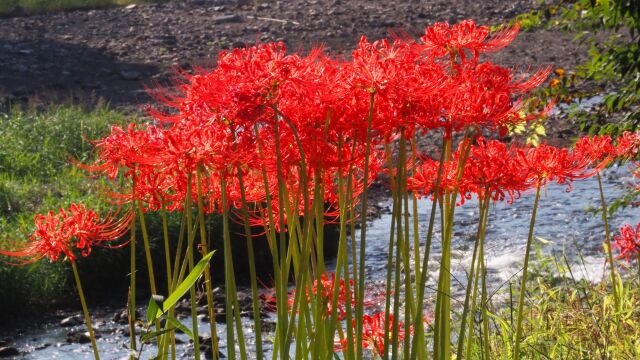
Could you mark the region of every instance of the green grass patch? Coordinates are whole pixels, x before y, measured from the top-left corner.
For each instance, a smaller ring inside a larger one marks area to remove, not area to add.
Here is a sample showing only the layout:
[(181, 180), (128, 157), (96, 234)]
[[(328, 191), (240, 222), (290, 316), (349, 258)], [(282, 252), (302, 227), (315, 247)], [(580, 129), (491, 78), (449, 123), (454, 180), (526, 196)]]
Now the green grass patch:
[[(70, 163), (70, 159), (90, 160), (93, 146), (88, 139), (96, 139), (109, 132), (111, 124), (123, 124), (126, 116), (103, 107), (90, 112), (78, 106), (55, 106), (43, 112), (14, 110), (6, 114), (0, 114), (0, 248), (10, 248), (15, 244), (25, 241), (33, 230), (33, 218), (35, 214), (66, 207), (72, 202), (82, 202), (92, 206), (100, 206), (101, 183), (85, 176)], [(54, 263), (40, 261), (32, 265), (18, 267), (0, 263), (0, 308), (9, 309), (28, 304), (42, 304), (51, 303), (63, 295), (69, 274), (68, 264), (62, 262)]]
[(31, 14), (69, 10), (84, 9), (91, 9), (125, 5), (134, 4), (143, 4), (157, 2), (159, 0), (4, 0), (0, 2), (0, 14), (11, 14), (15, 12), (19, 12), (18, 8), (24, 13)]

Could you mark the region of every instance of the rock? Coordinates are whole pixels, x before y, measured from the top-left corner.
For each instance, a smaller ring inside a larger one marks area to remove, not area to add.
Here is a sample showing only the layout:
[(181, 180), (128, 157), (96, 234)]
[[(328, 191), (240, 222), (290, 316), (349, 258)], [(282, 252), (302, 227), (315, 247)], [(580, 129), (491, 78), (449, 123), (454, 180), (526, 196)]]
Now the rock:
[(237, 298), (239, 306), (242, 311), (248, 311), (252, 309), (252, 300), (251, 295), (250, 295), (246, 292), (242, 291), (238, 291), (237, 296)]
[(49, 343), (44, 343), (39, 345), (38, 345), (33, 348), (36, 350), (42, 350), (49, 347), (50, 346), (52, 345)]
[(202, 305), (204, 306), (198, 306), (196, 310), (198, 315), (208, 315), (209, 311), (208, 310), (208, 306), (206, 305)]
[[(204, 354), (207, 359), (213, 359), (213, 348), (212, 350), (211, 346), (201, 346), (201, 350)], [(226, 357), (222, 352), (218, 351), (218, 357), (219, 359), (223, 358), (227, 358)]]
[(238, 23), (243, 21), (243, 17), (239, 15), (235, 14), (237, 15), (223, 15), (214, 17), (210, 20), (215, 24), (232, 23)]
[(83, 323), (82, 316), (78, 315), (74, 315), (65, 318), (60, 321), (60, 326), (65, 327), (70, 327), (79, 325)]
[[(129, 309), (125, 308), (120, 310), (115, 313), (112, 319), (112, 321), (117, 323), (120, 324), (128, 324), (128, 310)], [(141, 316), (138, 310), (136, 310), (136, 319), (140, 319), (142, 317)]]
[(268, 332), (272, 333), (275, 332), (276, 327), (276, 323), (273, 321), (267, 320), (263, 320), (261, 323), (261, 331), (264, 332)]
[(210, 335), (205, 333), (206, 334), (200, 335), (198, 336), (199, 340), (199, 342), (201, 345), (201, 347), (203, 346), (202, 344), (206, 344), (207, 342), (211, 342), (211, 337)]
[[(92, 341), (88, 332), (70, 332), (67, 335), (66, 343), (78, 343), (82, 344), (89, 343)], [(96, 334), (95, 335), (97, 339), (101, 336), (97, 334)]]
[(219, 323), (226, 323), (226, 313), (224, 312), (216, 312), (215, 317), (215, 321)]
[(7, 346), (5, 347), (0, 347), (0, 358), (4, 357), (8, 357), (20, 355), (20, 353), (17, 348), (11, 346)]
[(142, 74), (140, 72), (132, 70), (121, 70), (119, 73), (122, 79), (127, 80), (136, 80), (140, 79)]

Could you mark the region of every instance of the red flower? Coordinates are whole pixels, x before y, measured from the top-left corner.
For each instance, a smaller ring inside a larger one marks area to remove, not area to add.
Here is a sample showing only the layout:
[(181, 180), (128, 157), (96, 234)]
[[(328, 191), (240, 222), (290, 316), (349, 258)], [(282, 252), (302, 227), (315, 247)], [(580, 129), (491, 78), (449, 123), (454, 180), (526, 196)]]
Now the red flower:
[(595, 171), (589, 168), (591, 164), (591, 158), (579, 151), (570, 152), (567, 148), (558, 148), (545, 144), (541, 144), (537, 147), (519, 151), (519, 157), (521, 165), (530, 175), (530, 180), (533, 187), (543, 186), (550, 182), (555, 180), (558, 184), (569, 184), (568, 191), (571, 189), (571, 182), (577, 179), (583, 179), (594, 175)]
[(637, 133), (626, 131), (617, 139), (617, 144), (615, 150), (615, 154), (619, 157), (625, 159), (635, 159), (640, 153), (640, 133)]
[[(363, 314), (363, 325), (362, 344), (363, 348), (372, 350), (376, 354), (380, 356), (384, 355), (384, 347), (385, 337), (387, 338), (389, 343), (391, 343), (392, 337), (392, 329), (385, 328), (385, 322), (386, 312), (379, 312), (372, 315)], [(402, 342), (406, 336), (403, 322), (398, 321), (398, 342)], [(347, 347), (347, 339), (345, 339), (340, 342), (340, 346), (344, 352)], [(391, 326), (394, 321), (394, 315), (389, 313), (389, 325)], [(430, 320), (426, 317), (422, 320), (426, 323)], [(352, 322), (352, 326), (356, 327), (355, 318)], [(413, 328), (411, 327), (409, 332), (413, 333)]]
[[(335, 283), (335, 274), (331, 273), (326, 273), (321, 275), (320, 281), (315, 280), (311, 288), (306, 290), (307, 301), (311, 301), (311, 294), (314, 294), (326, 307), (326, 312), (327, 316), (331, 315), (333, 308), (333, 294)], [(347, 307), (353, 308), (355, 304), (355, 300), (353, 292), (353, 280), (349, 281), (351, 293), (347, 293), (345, 280), (341, 278), (338, 287), (338, 297), (336, 306), (336, 310), (338, 315), (338, 320), (343, 321), (346, 317), (346, 311)], [(295, 291), (289, 295), (289, 305), (293, 304), (293, 299), (295, 295)]]
[(73, 249), (75, 248), (81, 251), (82, 256), (88, 256), (93, 246), (100, 245), (119, 238), (128, 230), (129, 223), (132, 218), (131, 212), (118, 220), (115, 215), (102, 219), (93, 211), (88, 209), (83, 204), (72, 204), (67, 210), (61, 209), (56, 213), (52, 211), (46, 214), (39, 214), (34, 217), (35, 229), (34, 233), (29, 237), (29, 241), (25, 244), (12, 251), (0, 250), (0, 254), (11, 257), (19, 258), (19, 264), (31, 263), (46, 257), (54, 262), (62, 255), (72, 261), (76, 259)]
[(596, 136), (590, 137), (586, 136), (579, 139), (576, 143), (574, 152), (576, 152), (590, 161), (591, 165), (597, 169), (601, 169), (607, 165), (616, 155), (616, 149), (613, 145), (612, 137), (606, 135), (604, 136)]
[(449, 54), (460, 55), (465, 60), (464, 50), (468, 49), (476, 59), (480, 53), (497, 51), (508, 45), (514, 40), (520, 29), (519, 25), (504, 28), (489, 36), (489, 28), (485, 26), (477, 26), (474, 20), (465, 20), (457, 24), (451, 26), (445, 22), (439, 22), (425, 29), (425, 34), (421, 39), (426, 50), (430, 51), (434, 56), (439, 57), (445, 56)]
[(471, 147), (470, 152), (464, 172), (464, 177), (470, 185), (479, 198), (487, 196), (495, 201), (501, 201), (508, 197), (511, 202), (519, 196), (520, 192), (527, 189), (528, 172), (521, 167), (517, 160), (517, 148), (514, 146), (509, 146), (497, 140), (487, 140), (483, 138), (479, 138), (476, 145)]
[(618, 258), (624, 258), (629, 261), (633, 258), (637, 258), (640, 251), (640, 222), (635, 228), (631, 225), (625, 225), (619, 229), (620, 234), (615, 236), (614, 237), (614, 242), (613, 247), (619, 250), (620, 254), (619, 254)]

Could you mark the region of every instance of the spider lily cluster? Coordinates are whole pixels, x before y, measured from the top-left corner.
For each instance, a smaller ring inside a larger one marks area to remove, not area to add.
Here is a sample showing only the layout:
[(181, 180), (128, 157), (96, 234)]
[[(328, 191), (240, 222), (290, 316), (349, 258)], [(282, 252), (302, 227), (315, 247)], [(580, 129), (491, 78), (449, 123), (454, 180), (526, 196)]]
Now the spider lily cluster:
[[(76, 166), (97, 177), (108, 178), (112, 184), (107, 201), (123, 209), (103, 220), (82, 205), (36, 217), (34, 235), (16, 249), (0, 252), (21, 262), (65, 258), (74, 264), (77, 250), (86, 257), (93, 246), (119, 239), (130, 229), (130, 239), (114, 243), (131, 246), (131, 350), (138, 350), (135, 334), (136, 227), (140, 225), (151, 294), (158, 294), (145, 218), (158, 212), (163, 219), (167, 286), (169, 299), (195, 268), (196, 253), (209, 254), (206, 216), (222, 217), (225, 271), (227, 358), (263, 357), (259, 298), (253, 248), (257, 226), (266, 237), (273, 260), (275, 314), (278, 318), (272, 358), (288, 358), (293, 347), (296, 358), (321, 358), (338, 351), (347, 359), (361, 359), (366, 349), (383, 358), (472, 358), (471, 342), (481, 342), (487, 358), (491, 358), (486, 303), (484, 236), (491, 202), (512, 201), (526, 191), (536, 191), (522, 276), (513, 357), (521, 357), (522, 313), (530, 250), (540, 189), (554, 181), (570, 190), (572, 181), (597, 175), (611, 161), (635, 157), (640, 145), (640, 136), (627, 132), (616, 141), (608, 137), (584, 137), (571, 150), (542, 144), (537, 147), (506, 143), (498, 139), (514, 127), (541, 117), (549, 107), (528, 100), (526, 95), (545, 81), (551, 71), (548, 67), (520, 72), (483, 60), (483, 54), (501, 50), (516, 38), (518, 25), (493, 32), (468, 20), (455, 25), (440, 23), (427, 27), (419, 42), (399, 37), (371, 42), (363, 36), (348, 60), (332, 57), (318, 47), (307, 54), (289, 53), (281, 42), (221, 52), (216, 67), (180, 73), (173, 87), (159, 91), (160, 106), (150, 110), (154, 123), (112, 128), (109, 135), (95, 142), (96, 161)], [(385, 309), (373, 313), (366, 294), (366, 216), (368, 188), (380, 174), (388, 177), (393, 196), (393, 217), (389, 240)], [(451, 247), (456, 208), (475, 196), (479, 202), (478, 230), (459, 329), (452, 329), (451, 284)], [(237, 299), (229, 221), (243, 223), (252, 283), (256, 354), (248, 354)], [(442, 252), (432, 313), (427, 317), (425, 287), (436, 213), (440, 212)], [(155, 310), (149, 319), (161, 358), (175, 357), (174, 321), (160, 322)], [(336, 222), (340, 229), (336, 267), (330, 275), (324, 265), (324, 224)], [(614, 240), (625, 258), (638, 253), (638, 237), (630, 227)], [(170, 239), (166, 227), (169, 212), (181, 213), (183, 224), (178, 239)], [(433, 200), (429, 219), (417, 219), (417, 199), (426, 195)], [(210, 270), (204, 270), (210, 319), (215, 319)], [(416, 139), (431, 138), (441, 149), (434, 153), (424, 153)], [(197, 334), (195, 279), (189, 290), (192, 304), (193, 334)], [(215, 357), (218, 347), (216, 324), (212, 321), (209, 329)], [(475, 332), (472, 318), (480, 311), (482, 330)], [(419, 234), (419, 220), (427, 223), (427, 234)], [(195, 357), (200, 358), (198, 337), (194, 335)], [(158, 309), (172, 319), (173, 307)], [(609, 245), (612, 281), (616, 277)]]

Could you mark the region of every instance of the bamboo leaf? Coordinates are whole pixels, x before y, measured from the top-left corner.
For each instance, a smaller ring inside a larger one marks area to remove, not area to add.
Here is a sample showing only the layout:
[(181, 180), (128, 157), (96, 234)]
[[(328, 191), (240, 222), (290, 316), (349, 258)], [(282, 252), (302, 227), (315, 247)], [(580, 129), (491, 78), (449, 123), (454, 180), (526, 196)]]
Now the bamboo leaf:
[(189, 336), (189, 338), (193, 339), (193, 332), (180, 322), (180, 321), (173, 317), (167, 317), (167, 322), (171, 325), (176, 329), (178, 329), (188, 336)]
[(194, 267), (192, 271), (187, 275), (183, 282), (179, 284), (176, 288), (167, 298), (163, 303), (162, 308), (162, 312), (159, 308), (154, 318), (158, 318), (162, 315), (163, 311), (165, 312), (176, 304), (179, 300), (196, 282), (205, 270), (215, 251), (213, 251), (203, 257)]

